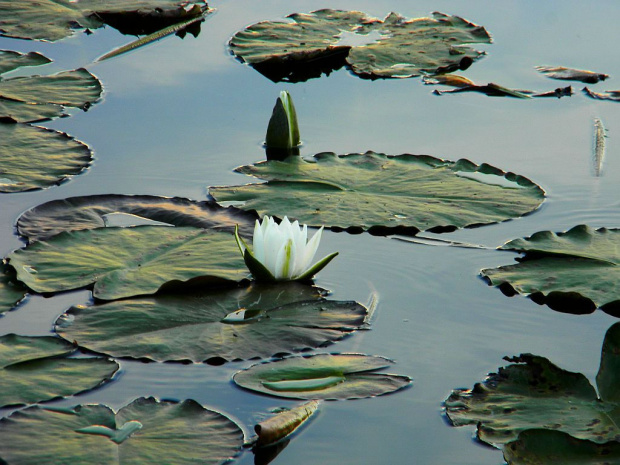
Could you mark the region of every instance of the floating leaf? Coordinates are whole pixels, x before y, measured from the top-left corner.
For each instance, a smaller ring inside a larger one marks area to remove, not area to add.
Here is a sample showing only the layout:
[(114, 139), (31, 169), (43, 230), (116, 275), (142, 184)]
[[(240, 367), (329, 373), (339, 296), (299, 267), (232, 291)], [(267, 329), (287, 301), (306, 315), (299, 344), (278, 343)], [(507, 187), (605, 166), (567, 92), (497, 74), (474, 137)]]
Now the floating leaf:
[(538, 232), (528, 238), (511, 240), (500, 248), (525, 253), (525, 257), (517, 264), (491, 269), (485, 269), (480, 272), (492, 285), (530, 296), (536, 302), (545, 303), (554, 309), (574, 313), (590, 312), (599, 307), (611, 314), (617, 314), (620, 310), (620, 238), (620, 230), (603, 228), (596, 230), (584, 225), (577, 226), (566, 232), (557, 234), (549, 231)]
[[(104, 358), (66, 358), (77, 349), (70, 343), (54, 337), (29, 337), (10, 334), (0, 337), (0, 406), (34, 403), (76, 394), (83, 391), (93, 389), (110, 379), (119, 368), (117, 362)], [(0, 456), (4, 456), (4, 447), (0, 447)]]
[(21, 76), (0, 81), (0, 95), (6, 98), (30, 104), (53, 104), (86, 109), (100, 98), (102, 90), (101, 82), (85, 69), (81, 68), (76, 70), (62, 72), (47, 76)]
[(328, 400), (366, 398), (391, 393), (411, 385), (411, 379), (407, 376), (376, 373), (374, 371), (390, 366), (393, 362), (385, 358), (360, 354), (316, 354), (318, 355), (290, 357), (275, 361), (257, 364), (238, 372), (233, 376), (233, 380), (241, 387), (269, 395), (301, 399), (324, 399)]
[(84, 144), (63, 133), (48, 129), (4, 120), (0, 125), (0, 191), (5, 193), (20, 192), (44, 188), (59, 184), (71, 176), (79, 174), (92, 162), (92, 154), (89, 148)]
[(532, 98), (533, 91), (523, 90), (516, 90), (507, 88), (494, 83), (490, 83), (486, 85), (471, 85), (467, 86), (461, 85), (456, 89), (450, 90), (436, 90), (432, 93), (439, 95), (450, 93), (477, 92), (482, 93), (488, 96), (499, 97), (513, 97), (523, 99), (528, 99)]
[(306, 423), (317, 410), (320, 402), (316, 400), (311, 400), (298, 407), (279, 413), (268, 419), (255, 425), (254, 429), (258, 436), (256, 444), (259, 447), (264, 447), (272, 445), (284, 439)]
[(14, 271), (0, 262), (0, 315), (13, 308), (25, 297), (27, 290), (23, 285), (15, 280), (15, 275)]
[(620, 323), (615, 323), (607, 332), (603, 346), (599, 371), (597, 376), (600, 398), (585, 376), (579, 373), (568, 372), (558, 367), (545, 358), (529, 354), (505, 359), (513, 364), (499, 369), (498, 373), (490, 374), (484, 382), (477, 384), (470, 390), (457, 389), (445, 401), (447, 415), (454, 426), (477, 425), (478, 438), (490, 444), (499, 445), (515, 440), (521, 431), (539, 428), (562, 431), (576, 438), (589, 440), (600, 444), (610, 441), (617, 441), (620, 437), (619, 421), (620, 403), (620, 391), (618, 381), (620, 361)]
[[(395, 13), (391, 13), (382, 21), (368, 16), (362, 12), (325, 9), (306, 14), (297, 13), (288, 16), (291, 22), (267, 21), (254, 24), (235, 34), (229, 44), (231, 51), (241, 60), (248, 63), (274, 81), (287, 80), (293, 82), (315, 77), (346, 64), (354, 73), (363, 78), (407, 78), (426, 73), (448, 72), (466, 68), (483, 54), (466, 45), (478, 43), (490, 43), (491, 39), (486, 30), (461, 18), (435, 12), (431, 18), (418, 18), (409, 20)], [(375, 39), (363, 45), (341, 45), (341, 39), (346, 34)]]
[(31, 123), (43, 121), (66, 116), (63, 106), (51, 104), (31, 104), (7, 99), (0, 97), (0, 118), (9, 118), (20, 123)]
[(115, 413), (110, 407), (101, 404), (79, 405), (69, 408), (43, 408), (36, 406), (18, 411), (0, 421), (0, 454), (7, 463), (32, 464), (56, 463), (69, 464), (170, 464), (181, 465), (198, 463), (207, 465), (224, 464), (240, 453), (243, 442), (243, 434), (240, 428), (226, 416), (205, 408), (193, 400), (186, 400), (181, 402), (158, 400), (151, 398), (139, 398)]
[(243, 279), (247, 273), (233, 236), (225, 232), (186, 227), (140, 226), (132, 228), (110, 228), (65, 232), (43, 241), (34, 242), (23, 249), (16, 250), (8, 256), (9, 264), (16, 269), (18, 279), (36, 292), (46, 293), (77, 289), (94, 284), (93, 295), (97, 299), (110, 300), (139, 295), (156, 293), (164, 284), (171, 286), (180, 284), (207, 285)]
[(191, 226), (208, 229), (224, 230), (234, 232), (235, 225), (239, 225), (239, 229), (244, 236), (251, 237), (254, 229), (254, 223), (258, 216), (233, 207), (222, 207), (215, 202), (203, 201), (199, 202), (177, 197), (171, 198), (143, 195), (120, 195), (109, 194), (75, 197), (51, 201), (32, 208), (21, 215), (17, 222), (17, 233), (31, 241), (44, 239), (64, 231), (90, 229), (109, 226), (111, 215), (123, 214), (124, 218), (134, 221), (130, 225), (138, 225), (140, 221), (149, 220), (175, 226)]
[(441, 75), (437, 75), (423, 76), (422, 81), (427, 85), (445, 85), (458, 88), (462, 87), (466, 87), (475, 86), (475, 83), (466, 77), (452, 74), (443, 74)]
[(178, 0), (82, 0), (78, 2), (69, 0), (21, 0), (17, 2), (13, 0), (0, 0), (0, 31), (6, 36), (27, 39), (54, 41), (60, 40), (73, 34), (74, 30), (82, 28), (94, 29), (102, 26), (106, 20), (112, 22), (121, 14), (127, 14), (135, 21), (136, 19), (149, 20), (151, 15), (158, 19), (162, 16), (167, 19), (180, 17), (187, 13), (181, 6), (186, 3)]
[(60, 317), (56, 324), (56, 332), (68, 341), (76, 341), (81, 347), (118, 357), (146, 358), (158, 361), (170, 361), (217, 362), (267, 357), (326, 345), (340, 339), (358, 329), (365, 327), (367, 310), (360, 304), (350, 301), (333, 301), (324, 299), (319, 289), (295, 282), (271, 286), (253, 286), (198, 294), (167, 295), (113, 302), (102, 305), (73, 307)]
[(167, 26), (144, 37), (138, 39), (103, 55), (96, 60), (98, 62), (121, 55), (157, 41), (169, 35), (177, 33), (185, 29), (194, 24), (204, 20), (205, 15), (214, 11), (213, 9), (203, 11), (203, 9), (195, 4), (191, 10), (192, 13), (188, 12), (189, 18), (175, 24)]
[(544, 191), (528, 179), (513, 173), (506, 173), (487, 164), (478, 166), (467, 160), (452, 162), (428, 156), (408, 155), (392, 156), (368, 152), (364, 154), (336, 155), (332, 153), (317, 154), (311, 162), (294, 156), (282, 161), (273, 160), (236, 168), (238, 172), (264, 179), (268, 183), (229, 187), (212, 187), (209, 192), (219, 201), (243, 202), (242, 208), (282, 218), (287, 215), (311, 226), (325, 225), (333, 229), (354, 231), (367, 230), (374, 234), (415, 233), (421, 230), (450, 231), (460, 227), (472, 226), (508, 220), (531, 212), (537, 208), (544, 199)]
[(600, 465), (616, 463), (620, 463), (620, 443), (613, 441), (601, 444), (586, 440), (577, 439), (563, 432), (543, 429), (534, 429), (521, 432), (516, 440), (503, 446), (504, 458), (509, 465), (552, 465), (561, 464), (588, 465)]
[(600, 100), (606, 100), (620, 102), (620, 90), (607, 91), (603, 93), (598, 93), (591, 90), (587, 87), (584, 87), (583, 90), (585, 94), (592, 98)]
[(534, 68), (549, 78), (561, 80), (572, 80), (587, 83), (596, 83), (600, 81), (603, 81), (610, 76), (602, 73), (591, 72), (593, 71), (575, 69), (563, 67), (537, 66)]
[(0, 50), (0, 75), (12, 71), (21, 67), (32, 66), (37, 66), (49, 63), (51, 63), (52, 60), (36, 52), (30, 52), (26, 54), (14, 51)]

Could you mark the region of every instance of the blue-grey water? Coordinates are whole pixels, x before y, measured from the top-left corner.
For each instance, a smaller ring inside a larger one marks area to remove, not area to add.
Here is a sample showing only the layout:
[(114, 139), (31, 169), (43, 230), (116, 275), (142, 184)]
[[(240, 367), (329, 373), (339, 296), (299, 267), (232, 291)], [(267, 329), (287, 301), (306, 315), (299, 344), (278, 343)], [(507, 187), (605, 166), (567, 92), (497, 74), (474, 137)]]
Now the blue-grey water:
[[(542, 230), (562, 231), (583, 222), (595, 227), (620, 227), (620, 103), (591, 100), (581, 93), (582, 83), (573, 83), (576, 93), (572, 98), (525, 100), (489, 97), (472, 93), (437, 96), (417, 79), (366, 81), (340, 69), (329, 76), (298, 84), (274, 83), (231, 57), (225, 45), (234, 32), (254, 22), (322, 8), (357, 9), (382, 18), (392, 10), (414, 18), (436, 11), (459, 15), (488, 28), (495, 43), (479, 47), (489, 54), (462, 74), (481, 84), (492, 82), (518, 89), (551, 90), (569, 83), (547, 79), (534, 70), (535, 65), (559, 65), (605, 72), (612, 78), (595, 86), (598, 91), (620, 89), (620, 62), (617, 55), (619, 3), (615, 1), (584, 2), (404, 1), (303, 0), (290, 2), (237, 0), (212, 2), (217, 12), (207, 19), (198, 38), (172, 37), (120, 57), (94, 64), (96, 57), (131, 40), (108, 27), (52, 44), (0, 38), (0, 49), (39, 51), (55, 62), (34, 72), (45, 73), (86, 66), (106, 86), (103, 100), (86, 112), (43, 124), (68, 133), (92, 146), (96, 159), (89, 171), (60, 186), (34, 192), (0, 196), (0, 253), (4, 255), (24, 244), (14, 235), (14, 222), (24, 210), (55, 198), (104, 193), (147, 194), (205, 199), (207, 186), (251, 182), (232, 169), (265, 158), (261, 145), (271, 110), (280, 89), (291, 92), (300, 118), (304, 157), (323, 151), (427, 154), (449, 159), (465, 158), (526, 176), (543, 186), (549, 197), (536, 213), (513, 221), (450, 233), (439, 237), (488, 246), (486, 250), (422, 245), (386, 238), (325, 232), (319, 254), (339, 250), (341, 255), (316, 278), (317, 285), (332, 290), (334, 299), (366, 301), (373, 292), (380, 298), (371, 330), (358, 333), (330, 347), (330, 351), (379, 354), (396, 360), (390, 372), (412, 376), (414, 387), (391, 395), (371, 399), (324, 403), (319, 414), (288, 446), (273, 464), (503, 464), (501, 451), (476, 444), (473, 427), (451, 428), (444, 419), (441, 403), (455, 387), (470, 387), (503, 364), (502, 356), (529, 352), (544, 356), (567, 370), (584, 373), (594, 384), (604, 332), (617, 320), (600, 311), (584, 316), (560, 314), (520, 296), (508, 298), (478, 278), (479, 269), (512, 263), (515, 254), (493, 250), (506, 241)], [(290, 401), (255, 395), (232, 386), (231, 375), (252, 362), (234, 363), (221, 366), (161, 364), (121, 361), (122, 373), (105, 387), (54, 404), (105, 403), (118, 409), (140, 395), (195, 400), (231, 416), (249, 428), (271, 408), (295, 405)], [(0, 334), (49, 335), (54, 319), (71, 305), (89, 302), (88, 290), (47, 298), (32, 296), (24, 305), (0, 318)], [(607, 150), (602, 177), (593, 176), (594, 118), (600, 118), (607, 129)], [(253, 464), (251, 453), (244, 453), (238, 463)]]

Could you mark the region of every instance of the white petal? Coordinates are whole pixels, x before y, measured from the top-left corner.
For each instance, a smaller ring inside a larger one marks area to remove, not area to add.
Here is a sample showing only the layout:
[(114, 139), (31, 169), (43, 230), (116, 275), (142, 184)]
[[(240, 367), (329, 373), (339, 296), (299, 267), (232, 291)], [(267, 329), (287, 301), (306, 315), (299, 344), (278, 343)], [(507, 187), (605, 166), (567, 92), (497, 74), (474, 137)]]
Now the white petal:
[(264, 250), (265, 256), (263, 263), (268, 270), (275, 276), (276, 264), (277, 258), (280, 250), (284, 248), (286, 238), (276, 223), (272, 221), (269, 224), (265, 234)]
[(292, 265), (294, 261), (295, 248), (292, 239), (289, 238), (284, 244), (284, 246), (279, 250), (275, 266), (275, 271), (274, 275), (277, 280), (289, 280), (292, 276)]
[(319, 245), (322, 235), (323, 227), (321, 227), (308, 242), (305, 249), (301, 264), (303, 264), (303, 270), (299, 273), (297, 275), (301, 274), (311, 267), (311, 265)]
[(253, 249), (252, 251), (255, 258), (263, 264), (264, 258), (264, 236), (262, 232), (261, 223), (256, 219), (253, 236)]

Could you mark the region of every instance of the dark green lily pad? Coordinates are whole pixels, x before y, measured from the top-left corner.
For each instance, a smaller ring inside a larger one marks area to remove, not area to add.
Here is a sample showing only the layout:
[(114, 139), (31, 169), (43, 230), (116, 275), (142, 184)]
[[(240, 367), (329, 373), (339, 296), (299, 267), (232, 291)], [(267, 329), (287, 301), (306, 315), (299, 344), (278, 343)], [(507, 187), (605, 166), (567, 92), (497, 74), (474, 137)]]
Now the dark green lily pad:
[(563, 432), (543, 429), (534, 429), (521, 432), (516, 440), (503, 446), (504, 458), (509, 465), (552, 465), (561, 464), (584, 465), (602, 465), (616, 463), (620, 463), (620, 443), (613, 441), (601, 444), (586, 440), (577, 439)]
[(24, 54), (19, 52), (6, 50), (0, 50), (0, 75), (19, 68), (29, 66), (37, 66), (49, 63), (51, 63), (52, 60), (36, 52), (32, 52)]
[(17, 3), (13, 0), (0, 0), (0, 30), (4, 36), (35, 40), (56, 41), (72, 35), (75, 30), (84, 28), (95, 29), (100, 27), (106, 22), (120, 21), (118, 15), (128, 14), (134, 22), (134, 29), (136, 20), (153, 20), (157, 22), (154, 30), (160, 29), (161, 17), (174, 21), (177, 18), (183, 16), (186, 12), (182, 6), (184, 2), (177, 0), (81, 0), (77, 2), (69, 0), (21, 0)]
[(48, 293), (82, 288), (93, 285), (93, 296), (98, 299), (110, 300), (155, 293), (164, 285), (168, 287), (182, 284), (211, 285), (243, 280), (248, 273), (232, 233), (187, 227), (140, 226), (132, 228), (103, 228), (88, 230), (64, 232), (44, 241), (38, 241), (13, 252), (7, 257), (10, 265), (17, 271), (17, 278), (35, 292)]
[(170, 464), (181, 465), (198, 463), (208, 465), (224, 464), (240, 453), (243, 442), (243, 432), (234, 422), (224, 415), (205, 408), (193, 400), (177, 401), (160, 401), (153, 398), (139, 398), (115, 413), (110, 407), (101, 404), (79, 405), (69, 408), (44, 408), (36, 406), (18, 411), (0, 421), (0, 454), (6, 463), (33, 464), (87, 464), (91, 465), (156, 464)]
[(569, 372), (558, 367), (545, 358), (529, 354), (505, 359), (513, 364), (499, 369), (498, 373), (489, 375), (485, 381), (476, 385), (470, 390), (455, 389), (445, 402), (447, 416), (454, 426), (477, 425), (477, 435), (483, 441), (497, 446), (515, 440), (520, 432), (530, 429), (542, 428), (562, 431), (576, 438), (592, 441), (599, 444), (620, 439), (620, 385), (619, 381), (620, 351), (620, 323), (616, 323), (608, 330), (603, 344), (600, 367), (597, 377), (600, 399), (585, 376), (580, 373)]
[(14, 308), (19, 302), (25, 298), (27, 292), (27, 288), (17, 281), (16, 282), (14, 270), (0, 262), (0, 315)]
[(528, 238), (512, 240), (501, 247), (502, 250), (512, 250), (526, 254), (518, 264), (482, 270), (480, 274), (487, 279), (491, 285), (503, 287), (508, 293), (515, 292), (529, 296), (537, 302), (548, 304), (551, 308), (578, 313), (588, 313), (598, 307), (615, 316), (620, 313), (620, 229), (594, 229), (581, 224), (564, 233), (555, 233), (548, 231), (538, 232)]
[(273, 160), (237, 168), (236, 171), (268, 181), (267, 183), (227, 187), (210, 187), (210, 194), (218, 201), (239, 202), (241, 208), (258, 211), (261, 216), (265, 214), (293, 218), (312, 226), (325, 226), (337, 230), (347, 229), (352, 232), (367, 230), (373, 234), (414, 233), (424, 230), (441, 232), (507, 220), (527, 214), (538, 208), (544, 198), (544, 191), (528, 179), (513, 173), (507, 173), (485, 164), (479, 166), (467, 160), (447, 161), (428, 156), (407, 154), (394, 156), (368, 152), (364, 154), (337, 155), (333, 153), (319, 153), (310, 162), (295, 156), (282, 161)]
[[(72, 395), (95, 388), (109, 380), (119, 368), (117, 362), (104, 358), (66, 358), (77, 349), (73, 344), (55, 337), (29, 337), (9, 334), (0, 337), (0, 407), (46, 401), (54, 398)], [(3, 456), (4, 447), (0, 447), (0, 456)]]
[(223, 207), (214, 202), (204, 201), (200, 202), (177, 197), (171, 198), (143, 195), (117, 195), (110, 194), (75, 197), (51, 201), (32, 208), (21, 215), (17, 222), (17, 233), (31, 241), (44, 239), (64, 231), (90, 229), (109, 226), (113, 216), (118, 215), (132, 225), (138, 225), (140, 221), (151, 220), (175, 226), (191, 226), (208, 229), (224, 230), (234, 232), (235, 225), (239, 225), (240, 232), (247, 237), (252, 237), (254, 225), (257, 215), (232, 207)]
[(236, 373), (233, 377), (234, 382), (243, 388), (274, 396), (301, 399), (323, 399), (327, 400), (350, 399), (373, 397), (394, 392), (410, 385), (412, 380), (407, 376), (378, 373), (373, 372), (389, 366), (394, 362), (382, 357), (359, 354), (316, 354), (318, 355), (290, 357), (275, 361), (257, 364)]
[(16, 77), (0, 81), (0, 95), (5, 98), (29, 104), (52, 104), (87, 109), (100, 98), (102, 90), (101, 82), (85, 69), (81, 68), (74, 70), (61, 72), (53, 75), (43, 76), (37, 75)]
[[(357, 75), (364, 78), (405, 78), (418, 76), (424, 73), (431, 74), (465, 69), (484, 53), (471, 48), (466, 44), (490, 43), (491, 39), (486, 30), (459, 17), (434, 12), (431, 18), (407, 19), (395, 13), (391, 13), (382, 21), (358, 11), (346, 11), (326, 9), (306, 14), (297, 13), (287, 16), (293, 21), (264, 21), (252, 25), (234, 35), (229, 44), (232, 53), (241, 60), (248, 63), (274, 81), (287, 80), (295, 82), (318, 76), (346, 64)], [(345, 34), (354, 35), (359, 39), (369, 39), (370, 43), (362, 45), (340, 45), (341, 39)]]
[(357, 302), (325, 300), (317, 288), (297, 283), (286, 283), (272, 286), (253, 286), (200, 294), (165, 295), (149, 298), (118, 301), (102, 305), (73, 307), (60, 317), (56, 324), (56, 332), (65, 339), (76, 342), (82, 347), (117, 357), (146, 358), (158, 361), (185, 361), (218, 363), (224, 361), (258, 358), (323, 346), (338, 340), (358, 329), (365, 327), (367, 310)]
[(6, 193), (19, 192), (41, 189), (60, 184), (71, 176), (78, 175), (89, 166), (92, 160), (92, 152), (86, 145), (63, 133), (48, 129), (9, 121), (0, 122), (0, 192)]

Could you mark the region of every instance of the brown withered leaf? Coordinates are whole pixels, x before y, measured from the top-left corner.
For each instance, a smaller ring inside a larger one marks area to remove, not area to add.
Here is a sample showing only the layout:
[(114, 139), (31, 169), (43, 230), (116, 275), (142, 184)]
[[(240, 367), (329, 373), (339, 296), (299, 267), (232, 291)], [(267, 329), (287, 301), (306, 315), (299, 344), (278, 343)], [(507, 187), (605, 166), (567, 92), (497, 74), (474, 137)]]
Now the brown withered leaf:
[(561, 67), (537, 66), (534, 68), (549, 78), (561, 80), (573, 80), (591, 84), (603, 81), (610, 76), (609, 75), (592, 71)]
[(308, 421), (311, 416), (316, 412), (320, 404), (319, 400), (311, 400), (295, 408), (280, 413), (266, 420), (255, 425), (254, 429), (258, 436), (256, 443), (256, 447), (263, 447), (272, 445), (282, 440), (291, 434)]
[(611, 101), (620, 102), (620, 90), (607, 91), (600, 93), (592, 91), (588, 87), (584, 87), (583, 92), (588, 96), (595, 99), (602, 100), (607, 100)]

